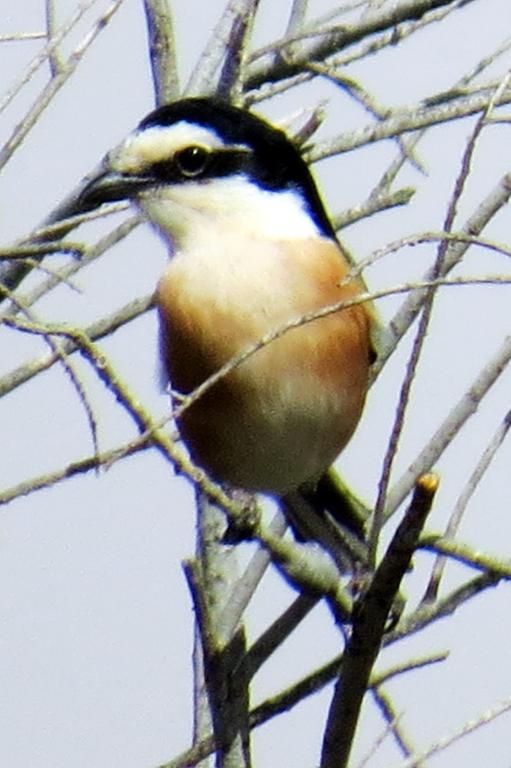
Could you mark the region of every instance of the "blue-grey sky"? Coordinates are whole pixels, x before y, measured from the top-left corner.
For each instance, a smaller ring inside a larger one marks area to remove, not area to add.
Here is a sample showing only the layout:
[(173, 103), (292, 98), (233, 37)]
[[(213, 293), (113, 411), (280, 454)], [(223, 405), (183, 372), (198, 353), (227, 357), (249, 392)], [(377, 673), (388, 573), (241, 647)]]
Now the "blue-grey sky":
[[(190, 743), (192, 611), (181, 564), (194, 548), (193, 492), (153, 450), (125, 460), (98, 474), (73, 479), (3, 506), (0, 525), (0, 766), (31, 768), (148, 768), (173, 757)], [(154, 106), (140, 0), (127, 0), (0, 175), (0, 216), (3, 245), (28, 231)], [(502, 585), (462, 607), (457, 615), (384, 654), (379, 670), (404, 659), (449, 649), (449, 661), (432, 669), (412, 672), (388, 685), (412, 742), (420, 748), (446, 735), (511, 694), (508, 588)], [(490, 287), (448, 289), (439, 299), (394, 470), (398, 478), (509, 331), (509, 289)], [(450, 86), (503, 41), (511, 16), (507, 0), (478, 0), (440, 27), (434, 25), (404, 43), (353, 66), (349, 71), (386, 106), (407, 105)], [(90, 454), (93, 449), (82, 404), (61, 367), (54, 366), (0, 401), (0, 429), (4, 437), (0, 489)], [(62, 286), (34, 306), (38, 318), (85, 325), (153, 289), (165, 265), (165, 250), (147, 226), (140, 228), (98, 263), (78, 273), (75, 288)], [(418, 191), (409, 207), (383, 213), (347, 229), (342, 238), (359, 258), (404, 235), (441, 228), (472, 120), (430, 130), (417, 150), (428, 175), (407, 168), (397, 186), (414, 185)], [(410, 341), (406, 341), (370, 395), (362, 425), (338, 464), (362, 496), (373, 502)], [(509, 406), (509, 375), (503, 377), (438, 465), (443, 479), (430, 528), (440, 530), (482, 451)], [(308, 768), (317, 762), (322, 727), (331, 692), (330, 688), (254, 734), (256, 765)], [(101, 344), (124, 380), (153, 414), (163, 416), (170, 406), (158, 383), (155, 316), (149, 313)], [(320, 606), (255, 680), (255, 703), (338, 653), (338, 638), (327, 610)], [(478, 549), (507, 556), (510, 445), (504, 445), (474, 499), (460, 537)], [(333, 214), (362, 202), (396, 152), (388, 141), (318, 164), (315, 169)], [(257, 108), (275, 121), (324, 99), (328, 116), (320, 137), (365, 126), (370, 119), (331, 83), (317, 79), (296, 97), (287, 95)], [(474, 170), (459, 208), (462, 223), (511, 165), (509, 126), (487, 128), (474, 157)], [(225, 2), (172, 0), (183, 86)], [(437, 757), (434, 766), (479, 768), (484, 758), (494, 768), (510, 768), (509, 715)], [(84, 361), (75, 363), (96, 413), (101, 450), (114, 446), (133, 435), (130, 422)], [(433, 248), (416, 247), (387, 256), (366, 274), (371, 287), (380, 288), (420, 277), (433, 257)], [(271, 571), (251, 607), (248, 626), (252, 638), (293, 599), (291, 588)], [(38, 41), (0, 42), (1, 100), (42, 44)], [(0, 334), (0, 376), (21, 362), (48, 353), (44, 342), (4, 329)], [(42, 29), (44, 0), (27, 0), (2, 13), (0, 35)], [(48, 73), (44, 67), (0, 115), (0, 145), (40, 92)], [(289, 3), (265, 2), (256, 35), (261, 44), (284, 31)], [(509, 273), (506, 257), (480, 250), (468, 258), (465, 274)], [(354, 766), (385, 727), (373, 706), (365, 708)], [(399, 766), (400, 757), (388, 739), (367, 765), (376, 768)], [(412, 599), (419, 596), (430, 555), (420, 554), (408, 582)], [(106, 0), (98, 0), (64, 48), (65, 53), (78, 45)], [(509, 211), (504, 209), (485, 234), (509, 243)], [(54, 0), (63, 21), (76, 9), (76, 0)], [(382, 301), (381, 313), (388, 320), (402, 299)], [(310, 1), (311, 17), (338, 4)], [(497, 79), (511, 63), (509, 55), (490, 70)], [(460, 578), (459, 566), (449, 569), (448, 585)], [(100, 223), (91, 230), (97, 236), (108, 228)]]

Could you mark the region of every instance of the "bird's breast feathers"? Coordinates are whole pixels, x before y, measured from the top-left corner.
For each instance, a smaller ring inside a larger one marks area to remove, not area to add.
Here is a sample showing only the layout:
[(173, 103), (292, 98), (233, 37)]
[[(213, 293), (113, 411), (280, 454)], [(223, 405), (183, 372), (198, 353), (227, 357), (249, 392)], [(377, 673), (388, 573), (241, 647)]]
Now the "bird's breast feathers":
[[(181, 428), (198, 461), (216, 475), (244, 488), (283, 491), (294, 486), (296, 477), (312, 477), (330, 464), (351, 436), (362, 411), (368, 375), (368, 317), (363, 306), (354, 306), (289, 330), (260, 349), (217, 384), (182, 416)], [(271, 333), (306, 314), (354, 297), (362, 289), (358, 281), (346, 281), (347, 267), (337, 244), (326, 238), (314, 237), (289, 241), (243, 236), (233, 232), (220, 238), (203, 230), (204, 238), (198, 239), (190, 250), (181, 250), (174, 256), (160, 282), (157, 295), (162, 331), (162, 353), (174, 388), (188, 394), (230, 360)]]

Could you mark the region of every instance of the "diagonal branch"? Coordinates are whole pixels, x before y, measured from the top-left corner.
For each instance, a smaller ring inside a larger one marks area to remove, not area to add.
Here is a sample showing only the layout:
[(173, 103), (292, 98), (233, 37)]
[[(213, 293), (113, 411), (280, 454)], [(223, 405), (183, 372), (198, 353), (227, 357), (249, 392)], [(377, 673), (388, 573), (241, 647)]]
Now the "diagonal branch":
[(425, 472), (429, 471), (466, 421), (477, 409), (482, 399), (504, 371), (511, 360), (511, 335), (505, 339), (495, 355), (484, 365), (476, 378), (471, 385), (456, 404), (447, 418), (437, 429), (431, 438), (408, 468), (390, 490), (388, 494), (385, 509), (385, 521), (389, 518), (397, 509), (412, 489), (416, 478)]
[(372, 668), (379, 652), (388, 618), (402, 579), (408, 568), (421, 532), (432, 505), (439, 482), (435, 475), (425, 475), (418, 480), (411, 503), (367, 589), (360, 599), (353, 613), (352, 634), (344, 653), (342, 670), (336, 685), (328, 716), (322, 751), (321, 768), (344, 768), (348, 763), (364, 695), (368, 688)]
[[(397, 6), (393, 5), (371, 15), (352, 25), (341, 25), (337, 30), (303, 46), (299, 54), (295, 53), (291, 61), (281, 59), (269, 65), (261, 64), (254, 66), (246, 84), (246, 89), (255, 89), (268, 82), (273, 82), (290, 77), (299, 72), (311, 62), (320, 61), (333, 54), (371, 35), (388, 30), (404, 22), (418, 20), (427, 13), (438, 8), (451, 5), (460, 5), (454, 0), (406, 0)], [(468, 5), (475, 0), (464, 0), (463, 5)]]

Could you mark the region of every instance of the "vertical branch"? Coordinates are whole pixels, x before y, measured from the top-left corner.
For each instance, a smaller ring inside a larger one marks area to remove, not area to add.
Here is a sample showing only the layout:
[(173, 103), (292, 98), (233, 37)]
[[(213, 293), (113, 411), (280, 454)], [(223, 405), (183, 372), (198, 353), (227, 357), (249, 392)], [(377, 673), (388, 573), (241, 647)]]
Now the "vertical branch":
[[(299, 34), (304, 26), (308, 8), (308, 0), (293, 0), (293, 1), (285, 34), (285, 37), (291, 38), (294, 36)], [(276, 53), (276, 59), (282, 58), (284, 59), (292, 59), (294, 49), (296, 48), (296, 44), (290, 43), (284, 49)]]
[(207, 690), (216, 747), (216, 768), (250, 768), (249, 719), (249, 688), (243, 664), (246, 648), (244, 631), (241, 626), (230, 627), (227, 634), (223, 621), (227, 600), (238, 577), (237, 558), (233, 549), (222, 544), (225, 527), (225, 516), (216, 506), (202, 495), (198, 495), (198, 534), (197, 559), (187, 572), (196, 609), (204, 662), (204, 676)]
[(220, 75), (216, 93), (219, 98), (241, 104), (242, 96), (242, 87), (244, 66), (248, 55), (248, 45), (255, 15), (260, 0), (246, 0), (240, 4), (238, 12), (233, 20), (229, 41), (226, 48), (225, 58)]
[[(210, 736), (213, 731), (211, 714), (205, 676), (204, 657), (198, 622), (196, 620), (194, 630), (193, 663), (193, 683), (194, 687), (193, 698), (193, 747), (197, 746)], [(211, 768), (214, 762), (214, 758), (210, 755), (198, 764), (198, 768)]]
[(170, 101), (179, 94), (179, 84), (176, 49), (172, 15), (168, 0), (143, 0), (147, 26), (150, 62), (155, 96), (155, 104), (160, 105)]
[[(199, 601), (203, 610), (198, 612), (204, 665), (204, 676), (208, 693), (209, 706), (216, 745), (216, 763), (219, 768), (250, 768), (249, 695), (249, 684), (244, 663), (246, 648), (244, 629), (238, 622), (240, 613), (235, 621), (225, 620), (233, 616), (227, 601), (237, 588), (238, 576), (235, 553), (221, 544), (225, 526), (223, 516), (213, 504), (203, 497), (198, 497), (198, 546), (201, 580), (196, 586), (200, 593)], [(243, 63), (246, 57), (246, 50), (259, 0), (231, 0), (226, 9), (190, 81), (187, 92), (195, 94), (211, 89), (213, 76), (223, 59), (223, 63), (216, 90), (217, 97), (236, 102), (241, 96)]]
[(48, 45), (48, 60), (51, 76), (54, 77), (62, 70), (62, 61), (56, 46), (52, 45), (53, 41), (56, 39), (58, 32), (56, 24), (56, 17), (55, 4), (54, 0), (45, 0), (46, 26), (46, 30)]
[(191, 76), (185, 91), (190, 95), (201, 95), (208, 94), (216, 90), (214, 85), (216, 73), (224, 60), (231, 41), (233, 37), (233, 30), (239, 19), (251, 12), (251, 5), (257, 5), (259, 0), (229, 0), (227, 5), (222, 15), (212, 31), (208, 42)]

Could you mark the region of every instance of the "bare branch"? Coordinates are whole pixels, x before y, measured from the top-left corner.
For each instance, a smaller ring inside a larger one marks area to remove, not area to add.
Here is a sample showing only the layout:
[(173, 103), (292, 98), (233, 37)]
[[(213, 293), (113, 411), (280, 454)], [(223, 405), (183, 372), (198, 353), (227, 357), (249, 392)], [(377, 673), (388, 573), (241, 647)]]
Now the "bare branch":
[[(378, 359), (374, 367), (374, 375), (377, 375), (395, 348), (397, 343), (404, 335), (413, 322), (421, 308), (425, 295), (416, 294), (409, 296), (388, 326), (388, 336), (378, 350)], [(479, 235), (484, 228), (507, 203), (511, 195), (511, 173), (503, 176), (463, 226), (462, 232), (474, 236)], [(450, 246), (447, 252), (443, 266), (444, 274), (448, 274), (460, 261), (466, 253), (468, 247), (467, 243), (460, 242)], [(425, 274), (425, 279), (429, 281), (433, 276), (432, 268)]]
[(453, 408), (443, 423), (439, 426), (430, 440), (402, 476), (389, 491), (385, 508), (385, 520), (390, 517), (404, 500), (413, 487), (416, 477), (430, 470), (448, 445), (467, 420), (476, 410), (482, 399), (505, 369), (511, 359), (511, 336), (506, 338), (494, 357), (488, 361), (467, 391)]
[[(59, 30), (55, 30), (47, 44), (31, 61), (22, 75), (5, 93), (0, 102), (0, 113), (4, 110), (30, 80), (34, 74), (46, 60), (51, 60), (57, 47), (65, 38), (97, 0), (84, 0), (84, 2), (80, 3), (69, 19), (63, 24)], [(37, 33), (34, 37), (48, 37), (48, 30), (44, 33)], [(26, 39), (33, 39), (33, 37), (25, 38)], [(16, 37), (12, 39), (20, 39)]]
[[(419, 21), (402, 24), (378, 35), (370, 37), (350, 46), (348, 50), (342, 53), (335, 53), (325, 58), (325, 63), (338, 70), (347, 65), (373, 55), (388, 47), (396, 45), (418, 31), (422, 30), (425, 26), (444, 19), (449, 14), (457, 10), (464, 0), (459, 0), (450, 5), (424, 14)], [(247, 94), (246, 103), (254, 103), (286, 91), (316, 77), (316, 73), (308, 69), (296, 75), (274, 83), (265, 84), (255, 90), (250, 90)], [(320, 36), (326, 37), (338, 29), (338, 25), (325, 27), (318, 21), (309, 25), (299, 34), (281, 40), (255, 52), (252, 59), (255, 61), (267, 53), (276, 53), (282, 48), (308, 38)], [(364, 5), (366, 0), (352, 3), (352, 7), (345, 6), (332, 15), (338, 15)], [(328, 21), (328, 16), (323, 18)]]
[(172, 11), (168, 0), (144, 0), (144, 8), (148, 33), (149, 53), (156, 105), (160, 105), (168, 102), (177, 97), (179, 90), (177, 63), (176, 44), (174, 35)]
[[(140, 218), (135, 216), (120, 224), (91, 246), (86, 246), (79, 260), (74, 260), (62, 267), (53, 271), (48, 278), (19, 298), (25, 306), (31, 306), (43, 296), (47, 294), (57, 286), (63, 283), (68, 284), (72, 276), (99, 258), (112, 247), (130, 234), (140, 223)], [(68, 241), (59, 241), (55, 244), (49, 243), (39, 246), (35, 245), (19, 246), (20, 249), (43, 248), (43, 254), (45, 247), (50, 253), (54, 249), (65, 251)], [(7, 315), (15, 313), (16, 309), (14, 305), (4, 313)], [(0, 284), (0, 298), (2, 293), (2, 289)], [(17, 246), (12, 246), (15, 251)], [(41, 269), (40, 263), (37, 268)]]
[(305, 594), (300, 594), (291, 605), (258, 639), (252, 646), (247, 653), (244, 661), (247, 677), (252, 678), (260, 668), (274, 652), (287, 638), (316, 605), (318, 601), (317, 597)]
[[(369, 536), (369, 549), (371, 562), (375, 562), (377, 546), (384, 519), (384, 511), (391, 472), (404, 424), (412, 387), (432, 316), (436, 296), (437, 288), (433, 285), (425, 295), (418, 327), (400, 391), (397, 409), (389, 441), (383, 462), (376, 503)], [(507, 84), (507, 77), (494, 94), (491, 104), (478, 121), (467, 143), (459, 172), (449, 204), (443, 228), (450, 233), (454, 223), (457, 207), (470, 172), (473, 155), (487, 116), (491, 111), (493, 105)], [(439, 244), (436, 258), (432, 270), (434, 280), (444, 274), (449, 242), (443, 239)]]
[[(402, 109), (393, 112), (391, 116), (377, 123), (372, 123), (363, 129), (344, 134), (337, 138), (318, 142), (314, 146), (304, 153), (307, 161), (312, 162), (368, 145), (378, 141), (395, 137), (405, 133), (414, 131), (481, 113), (485, 111), (491, 103), (494, 92), (494, 88), (486, 88), (479, 94), (472, 96), (465, 96), (454, 98), (446, 103), (430, 107), (426, 106), (414, 106), (407, 110)], [(495, 106), (511, 103), (511, 92), (508, 90), (503, 93), (496, 102)]]
[[(270, 562), (270, 555), (262, 549), (258, 549), (255, 553), (239, 580), (234, 584), (229, 597), (226, 601), (224, 610), (220, 620), (221, 624), (228, 635), (232, 635), (240, 622), (244, 612), (267, 569)], [(271, 534), (277, 536), (283, 536), (288, 524), (279, 512), (272, 521), (269, 529)], [(255, 499), (250, 501), (255, 504)]]
[(485, 572), (455, 589), (444, 598), (433, 604), (424, 604), (413, 613), (401, 619), (397, 627), (386, 635), (386, 644), (390, 644), (401, 638), (415, 634), (435, 622), (450, 616), (458, 610), (461, 605), (488, 589), (498, 584), (503, 579), (500, 574), (492, 572)]
[(380, 12), (372, 14), (353, 25), (340, 25), (337, 30), (316, 41), (303, 46), (299, 54), (294, 55), (292, 62), (280, 60), (269, 65), (261, 64), (254, 66), (246, 85), (246, 89), (256, 89), (268, 81), (274, 82), (294, 75), (311, 62), (320, 61), (333, 54), (375, 33), (382, 32), (406, 22), (419, 19), (427, 13), (438, 8), (453, 5), (459, 6), (470, 4), (474, 0), (465, 0), (461, 4), (452, 0), (405, 0), (396, 7), (386, 8)]
[(371, 747), (364, 760), (363, 758), (356, 768), (365, 768), (365, 766), (370, 765), (370, 760), (376, 753), (378, 748), (381, 744), (388, 734), (392, 734), (393, 738), (399, 749), (404, 756), (408, 756), (413, 753), (413, 748), (401, 725), (400, 716), (397, 714), (390, 698), (384, 691), (379, 688), (372, 688), (371, 692), (374, 700), (383, 717), (386, 722), (386, 728)]
[(206, 95), (215, 91), (215, 76), (223, 61), (231, 38), (233, 27), (237, 22), (238, 18), (243, 17), (245, 10), (252, 5), (253, 0), (229, 0), (227, 5), (222, 15), (212, 31), (208, 42), (191, 76), (186, 88), (186, 94), (191, 95)]
[(244, 0), (244, 2), (238, 2), (238, 9), (234, 18), (225, 52), (225, 57), (216, 88), (216, 95), (221, 99), (241, 104), (242, 100), (242, 78), (248, 54), (248, 47), (254, 19), (260, 0)]
[[(502, 421), (490, 442), (483, 452), (464, 489), (458, 498), (445, 531), (445, 539), (453, 541), (458, 531), (469, 500), (480, 485), (485, 474), (499, 449), (502, 445), (511, 427), (511, 412), (508, 412)], [(424, 602), (430, 602), (436, 599), (447, 559), (443, 556), (439, 556), (436, 561), (423, 599)]]
[(63, 468), (46, 473), (37, 477), (25, 480), (10, 488), (0, 491), (0, 506), (5, 505), (16, 499), (37, 491), (49, 488), (64, 480), (99, 469), (104, 466), (109, 466), (121, 457), (129, 456), (149, 447), (150, 439), (147, 435), (140, 439), (113, 449), (71, 462)]
[(407, 205), (415, 194), (415, 189), (409, 187), (392, 192), (387, 192), (376, 195), (371, 195), (369, 199), (363, 203), (342, 212), (332, 217), (332, 222), (337, 232), (342, 230), (354, 223), (378, 213), (400, 206)]
[(226, 522), (221, 512), (203, 496), (198, 501), (198, 537), (197, 560), (187, 566), (186, 573), (194, 601), (204, 657), (204, 671), (215, 738), (217, 763), (218, 768), (242, 768), (251, 766), (248, 717), (249, 697), (248, 681), (241, 664), (245, 651), (245, 635), (242, 627), (234, 627), (233, 635), (227, 635), (219, 619), (224, 611), (227, 594), (224, 587), (237, 581), (237, 556), (231, 549), (221, 545)]
[(344, 653), (342, 671), (336, 684), (328, 716), (321, 759), (321, 768), (342, 768), (347, 765), (358, 721), (363, 698), (368, 687), (371, 671), (380, 649), (387, 620), (402, 579), (408, 568), (421, 532), (432, 505), (438, 485), (438, 479), (433, 475), (424, 475), (418, 480), (411, 503), (369, 585), (357, 603), (353, 616), (352, 634)]
[[(456, 287), (466, 285), (509, 285), (511, 277), (496, 275), (483, 277), (472, 277), (413, 282), (378, 291), (363, 293), (350, 300), (342, 301), (292, 320), (268, 334), (233, 358), (189, 395), (182, 398), (182, 402), (174, 411), (174, 417), (178, 416), (198, 398), (202, 396), (218, 381), (266, 345), (293, 329), (320, 318), (347, 308), (368, 302), (373, 302), (380, 298), (413, 291), (420, 291), (433, 285), (448, 287)], [(89, 339), (96, 340), (108, 335), (153, 307), (153, 295), (131, 301), (119, 310), (99, 320), (87, 327), (84, 332)], [(0, 379), (0, 397), (21, 385), (43, 370), (50, 368), (56, 361), (55, 357), (49, 356), (35, 359), (21, 365)], [(73, 342), (69, 341), (65, 351), (69, 353), (75, 349)], [(9, 320), (5, 318), (2, 322), (9, 324)]]
[(511, 698), (494, 707), (481, 715), (471, 720), (454, 733), (438, 741), (420, 753), (412, 755), (405, 761), (399, 764), (398, 768), (414, 768), (423, 760), (433, 756), (446, 749), (460, 739), (491, 722), (503, 714), (511, 710)]
[(460, 541), (456, 541), (441, 535), (426, 533), (420, 538), (419, 547), (448, 557), (475, 569), (480, 570), (497, 577), (509, 580), (511, 577), (511, 561), (507, 558), (501, 558), (481, 553)]
[[(46, 16), (47, 38), (50, 45), (57, 33), (54, 0), (45, 0), (46, 9)], [(48, 56), (48, 60), (51, 76), (54, 77), (58, 74), (62, 66), (62, 62), (56, 45), (49, 50)]]
[(0, 43), (17, 42), (30, 41), (42, 39), (46, 38), (46, 32), (42, 31), (40, 32), (24, 32), (8, 34), (4, 34), (0, 35)]
[[(133, 300), (120, 309), (108, 316), (90, 325), (83, 332), (86, 337), (93, 341), (100, 339), (149, 310), (153, 305), (153, 295)], [(54, 354), (34, 359), (22, 365), (0, 378), (0, 397), (13, 390), (39, 373), (50, 368), (59, 358)], [(77, 343), (73, 340), (67, 340), (63, 347), (63, 351), (68, 355), (79, 348)], [(1, 321), (5, 324), (17, 325), (11, 319), (5, 318)], [(61, 329), (55, 329), (57, 333)]]
[(114, 0), (110, 6), (101, 16), (62, 66), (59, 71), (49, 82), (43, 90), (32, 107), (18, 124), (11, 135), (7, 140), (0, 151), (0, 170), (4, 167), (30, 131), (36, 124), (40, 115), (47, 107), (64, 84), (74, 72), (97, 37), (107, 26), (125, 0)]

